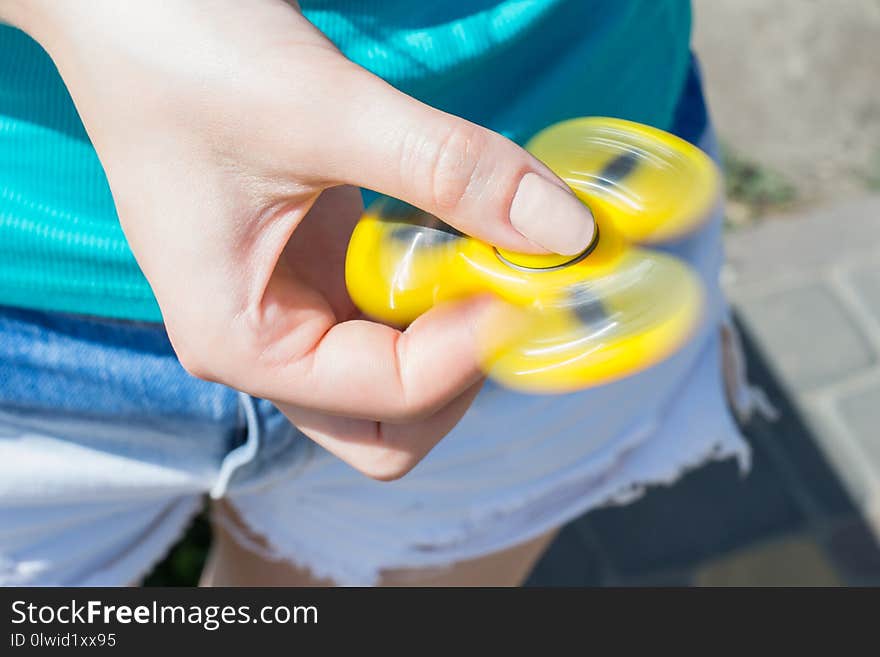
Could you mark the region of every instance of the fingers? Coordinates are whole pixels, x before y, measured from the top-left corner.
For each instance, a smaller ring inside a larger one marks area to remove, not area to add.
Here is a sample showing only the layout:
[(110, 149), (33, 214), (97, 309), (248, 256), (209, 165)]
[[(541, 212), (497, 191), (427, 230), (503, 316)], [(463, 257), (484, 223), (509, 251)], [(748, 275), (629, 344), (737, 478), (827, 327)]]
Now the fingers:
[(330, 415), (294, 406), (279, 404), (280, 410), (304, 433), (323, 447), (367, 476), (384, 481), (398, 479), (408, 472), (447, 434), (452, 430), (470, 406), (484, 383), (480, 380), (440, 410), (423, 420), (404, 424), (390, 424)]
[(568, 255), (582, 252), (592, 240), (594, 225), (590, 212), (550, 170), (523, 149), (501, 135), (418, 102), (364, 71), (353, 67), (337, 90), (346, 97), (333, 104), (339, 119), (333, 123), (333, 138), (327, 138), (320, 159), (326, 171), (341, 181), (365, 187), (399, 198), (434, 214), (460, 230), (507, 249), (531, 253), (550, 251)]
[[(221, 355), (215, 348), (211, 371), (219, 374), (211, 377), (260, 397), (282, 404), (307, 408), (320, 412), (360, 419), (397, 423), (413, 421), (431, 416), (481, 379), (478, 338), (487, 322), (493, 322), (500, 302), (483, 296), (465, 301), (444, 304), (423, 315), (405, 331), (363, 320), (354, 320), (335, 324), (330, 320), (329, 329), (310, 328), (313, 337), (309, 343), (301, 342), (301, 335), (294, 335), (299, 344), (295, 347), (278, 340), (274, 349), (259, 350), (248, 357), (239, 350), (234, 339), (227, 339)], [(308, 317), (308, 310), (300, 310), (301, 317)]]

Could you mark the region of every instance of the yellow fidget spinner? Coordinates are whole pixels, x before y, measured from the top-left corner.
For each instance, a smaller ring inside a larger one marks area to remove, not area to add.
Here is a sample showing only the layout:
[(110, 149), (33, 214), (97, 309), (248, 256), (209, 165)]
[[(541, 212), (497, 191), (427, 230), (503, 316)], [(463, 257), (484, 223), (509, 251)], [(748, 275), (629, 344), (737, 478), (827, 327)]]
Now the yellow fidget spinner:
[(664, 131), (620, 119), (592, 117), (565, 121), (541, 131), (525, 147), (559, 176), (591, 210), (598, 229), (590, 246), (577, 256), (531, 255), (507, 252), (453, 230), (431, 215), (385, 196), (371, 205), (355, 228), (347, 253), (346, 280), (351, 298), (368, 316), (403, 327), (439, 302), (489, 292), (521, 309), (526, 320), (512, 339), (499, 346), (492, 334), (510, 332), (507, 326), (488, 327), (481, 341), (481, 360), (488, 375), (509, 388), (535, 393), (561, 393), (607, 383), (650, 367), (679, 348), (697, 327), (705, 299), (700, 279), (681, 259), (648, 247), (678, 239), (698, 230), (720, 199), (720, 181), (714, 162), (698, 148)]

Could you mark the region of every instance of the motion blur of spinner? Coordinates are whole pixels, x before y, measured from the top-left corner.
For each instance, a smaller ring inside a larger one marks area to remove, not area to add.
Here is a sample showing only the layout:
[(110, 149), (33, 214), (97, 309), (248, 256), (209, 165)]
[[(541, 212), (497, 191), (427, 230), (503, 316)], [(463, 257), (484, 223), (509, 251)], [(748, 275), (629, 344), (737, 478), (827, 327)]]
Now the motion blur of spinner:
[(565, 121), (541, 131), (525, 147), (566, 182), (592, 212), (598, 229), (588, 249), (576, 256), (528, 255), (504, 251), (455, 231), (435, 217), (399, 201), (383, 197), (370, 205), (354, 231), (347, 256), (346, 281), (353, 300), (369, 317), (404, 327), (438, 302), (491, 292), (518, 308), (519, 325), (512, 331), (508, 314), (503, 314), (505, 326), (486, 326), (480, 340), (482, 365), (489, 376), (512, 389), (540, 393), (567, 392), (613, 381), (654, 365), (680, 347), (697, 327), (705, 300), (701, 282), (684, 261), (650, 247), (687, 236), (699, 228), (720, 200), (720, 177), (712, 160), (696, 147), (667, 132), (625, 120), (591, 117)]

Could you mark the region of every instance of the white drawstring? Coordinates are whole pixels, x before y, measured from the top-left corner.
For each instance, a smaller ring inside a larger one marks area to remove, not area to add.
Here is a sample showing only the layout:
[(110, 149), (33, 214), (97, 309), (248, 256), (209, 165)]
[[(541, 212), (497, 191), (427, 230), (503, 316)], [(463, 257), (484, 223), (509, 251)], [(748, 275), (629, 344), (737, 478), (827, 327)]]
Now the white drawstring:
[(253, 398), (246, 394), (239, 391), (239, 400), (244, 409), (246, 420), (246, 429), (247, 435), (245, 443), (229, 452), (225, 457), (222, 463), (215, 483), (208, 494), (213, 499), (219, 499), (225, 496), (231, 479), (237, 469), (253, 460), (258, 453), (260, 438), (260, 431)]

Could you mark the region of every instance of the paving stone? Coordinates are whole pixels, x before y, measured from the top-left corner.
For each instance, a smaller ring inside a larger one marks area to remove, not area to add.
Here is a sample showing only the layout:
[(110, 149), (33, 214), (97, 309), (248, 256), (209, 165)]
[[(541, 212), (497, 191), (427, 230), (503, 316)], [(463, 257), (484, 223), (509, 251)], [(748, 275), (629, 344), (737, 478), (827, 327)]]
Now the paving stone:
[(880, 322), (880, 258), (876, 263), (863, 265), (850, 274), (850, 279), (859, 296), (865, 303), (866, 307), (878, 322)]
[[(830, 421), (822, 409), (810, 405), (806, 400), (801, 405), (809, 420), (810, 430), (822, 452), (826, 470), (832, 470), (835, 474), (831, 476), (844, 487), (848, 498), (857, 509), (865, 509), (873, 500), (875, 485), (870, 469), (864, 467), (865, 463), (859, 449), (847, 435), (841, 435), (836, 425)], [(817, 480), (810, 478), (808, 473), (799, 468), (799, 474), (803, 480), (810, 483), (810, 491), (814, 490), (812, 482)]]
[(738, 309), (750, 329), (789, 386), (797, 390), (808, 390), (839, 381), (874, 365), (875, 357), (869, 344), (830, 290), (817, 283), (741, 301), (738, 305)]
[(695, 578), (696, 585), (701, 586), (838, 586), (843, 583), (833, 564), (820, 546), (809, 536), (799, 536), (749, 548), (711, 561), (698, 569)]
[(792, 493), (804, 513), (811, 516), (820, 515), (827, 519), (855, 515), (854, 501), (841, 483), (839, 477), (826, 458), (827, 451), (826, 432), (814, 422), (811, 413), (805, 418), (804, 410), (813, 412), (814, 408), (797, 406), (783, 386), (761, 346), (757, 344), (750, 332), (735, 315), (734, 319), (739, 329), (745, 354), (750, 382), (762, 390), (779, 414), (777, 420), (769, 420), (757, 414), (743, 429), (746, 437), (755, 452), (755, 458), (768, 458), (782, 478), (787, 479), (786, 486)]
[(864, 453), (870, 460), (876, 474), (880, 477), (880, 381), (868, 387), (849, 394), (838, 401), (840, 412), (845, 422), (862, 448)]
[(880, 248), (880, 196), (872, 195), (828, 207), (817, 208), (809, 212), (762, 222), (751, 228), (740, 230), (725, 237), (725, 251), (735, 280), (730, 290), (735, 297), (738, 285), (762, 284), (778, 278), (808, 274), (849, 261), (851, 257), (877, 253)]

